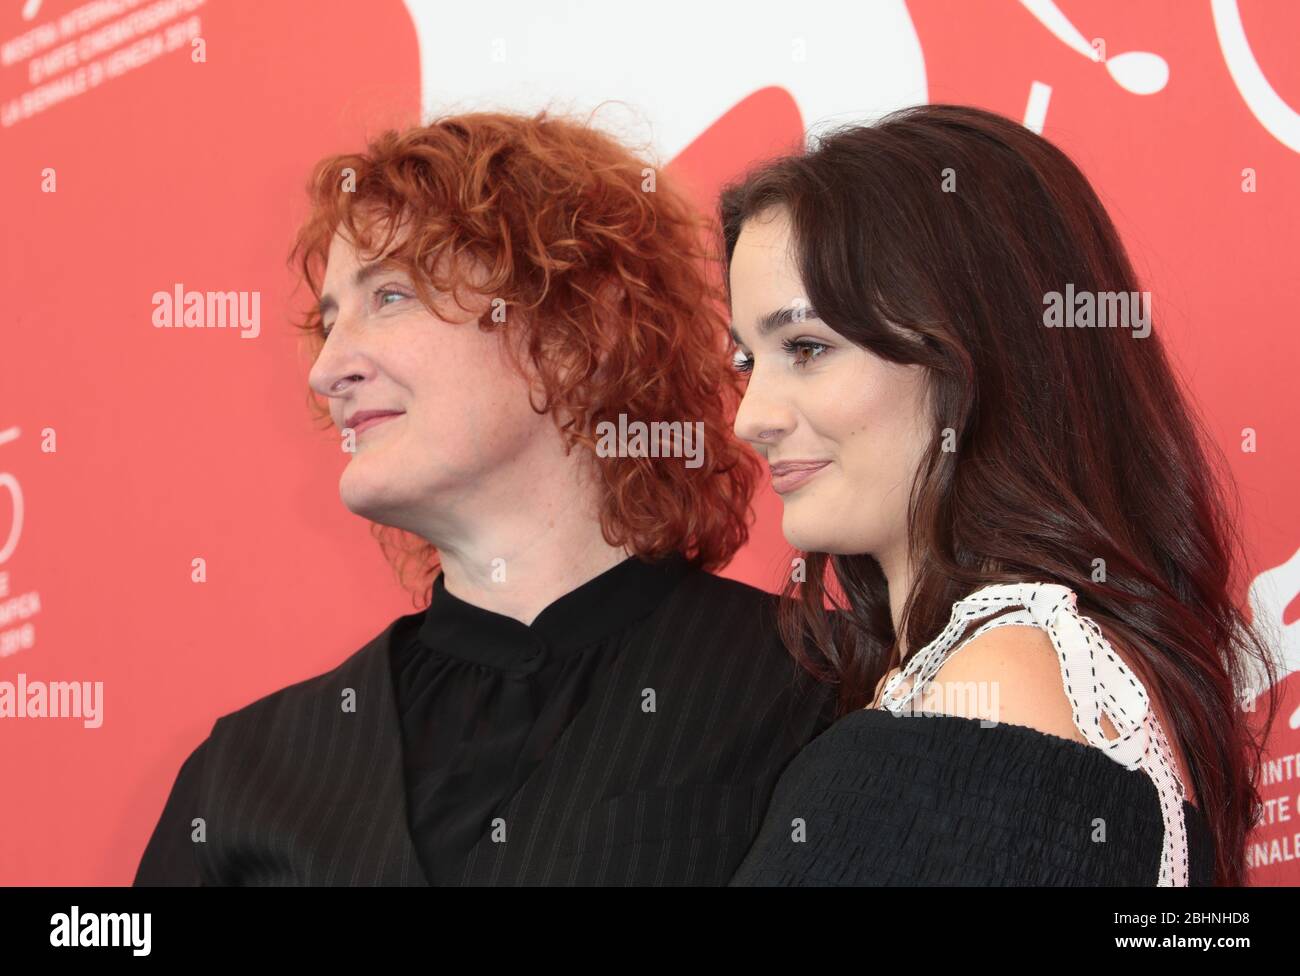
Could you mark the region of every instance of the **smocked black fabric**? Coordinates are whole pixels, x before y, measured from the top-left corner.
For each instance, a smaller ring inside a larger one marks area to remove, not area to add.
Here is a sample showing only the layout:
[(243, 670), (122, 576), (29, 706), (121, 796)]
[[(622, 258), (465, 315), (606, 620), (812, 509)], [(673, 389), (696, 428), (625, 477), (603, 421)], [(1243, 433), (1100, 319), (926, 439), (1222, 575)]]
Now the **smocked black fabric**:
[[(1155, 886), (1164, 832), (1156, 789), (1144, 771), (1126, 769), (1097, 748), (1023, 726), (1002, 723), (985, 728), (979, 719), (930, 713), (896, 716), (883, 709), (861, 709), (843, 717), (806, 746), (782, 774), (757, 840), (730, 883), (734, 886), (779, 885)], [(1214, 844), (1207, 821), (1197, 808), (1184, 801), (1191, 886), (1213, 884)]]

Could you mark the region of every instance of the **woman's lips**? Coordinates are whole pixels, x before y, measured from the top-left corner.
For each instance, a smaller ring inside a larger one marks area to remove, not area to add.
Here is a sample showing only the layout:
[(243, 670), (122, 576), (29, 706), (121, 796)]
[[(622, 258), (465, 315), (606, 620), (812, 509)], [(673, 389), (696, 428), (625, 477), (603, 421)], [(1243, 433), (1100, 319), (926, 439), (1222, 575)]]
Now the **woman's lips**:
[(401, 412), (396, 412), (379, 415), (373, 415), (362, 420), (353, 427), (354, 435), (359, 436), (360, 433), (374, 426), (403, 415)]
[(786, 494), (801, 486), (828, 465), (829, 461), (824, 462), (793, 465), (782, 467), (779, 471), (774, 469), (772, 477), (772, 485), (775, 491), (780, 494)]

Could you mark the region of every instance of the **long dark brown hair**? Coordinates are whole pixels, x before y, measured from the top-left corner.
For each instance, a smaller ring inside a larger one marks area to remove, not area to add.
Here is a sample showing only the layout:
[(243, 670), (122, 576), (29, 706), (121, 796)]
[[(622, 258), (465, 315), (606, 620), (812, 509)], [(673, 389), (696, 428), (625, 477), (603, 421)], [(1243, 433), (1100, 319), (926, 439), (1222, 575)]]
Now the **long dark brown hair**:
[[(725, 271), (745, 220), (777, 207), (789, 214), (800, 275), (811, 307), (831, 329), (888, 361), (925, 366), (936, 432), (909, 496), (908, 536), (915, 576), (899, 624), (909, 656), (941, 633), (956, 601), (989, 584), (1025, 581), (1059, 583), (1076, 591), (1080, 609), (1131, 651), (1135, 671), (1167, 710), (1217, 847), (1216, 884), (1244, 884), (1246, 838), (1261, 809), (1256, 780), (1264, 737), (1278, 706), (1272, 690), (1262, 729), (1252, 728), (1241, 697), (1260, 675), (1271, 689), (1277, 674), (1268, 642), (1249, 625), (1231, 595), (1245, 589), (1243, 544), (1235, 526), (1238, 503), (1230, 472), (1173, 375), (1156, 325), (1142, 338), (1127, 328), (1047, 328), (1043, 312), (1051, 292), (1139, 292), (1137, 278), (1115, 228), (1085, 176), (1062, 151), (1011, 119), (970, 107), (936, 104), (899, 110), (870, 125), (843, 127), (821, 134), (804, 152), (766, 162), (722, 193), (719, 218)], [(884, 574), (870, 555), (806, 554), (806, 581), (787, 581), (780, 624), (783, 638), (802, 668), (837, 687), (837, 715), (868, 705), (883, 674), (901, 664)]]

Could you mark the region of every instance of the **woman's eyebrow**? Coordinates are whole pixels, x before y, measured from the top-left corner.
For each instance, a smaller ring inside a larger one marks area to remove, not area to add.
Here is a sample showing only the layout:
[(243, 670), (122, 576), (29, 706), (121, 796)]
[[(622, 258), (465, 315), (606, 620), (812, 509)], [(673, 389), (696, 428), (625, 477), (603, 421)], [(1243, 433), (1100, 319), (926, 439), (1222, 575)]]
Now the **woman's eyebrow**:
[[(794, 322), (820, 318), (817, 312), (810, 307), (803, 305), (794, 305), (781, 308), (768, 313), (760, 318), (758, 322), (759, 335), (764, 336)], [(730, 328), (730, 335), (737, 344), (743, 344), (733, 324)]]
[[(353, 274), (353, 286), (359, 288), (372, 278), (391, 270), (403, 270), (401, 265), (396, 261), (390, 258), (383, 258), (363, 265)], [(318, 302), (318, 310), (321, 315), (330, 310), (337, 310), (338, 304), (334, 296), (330, 294), (323, 294)]]

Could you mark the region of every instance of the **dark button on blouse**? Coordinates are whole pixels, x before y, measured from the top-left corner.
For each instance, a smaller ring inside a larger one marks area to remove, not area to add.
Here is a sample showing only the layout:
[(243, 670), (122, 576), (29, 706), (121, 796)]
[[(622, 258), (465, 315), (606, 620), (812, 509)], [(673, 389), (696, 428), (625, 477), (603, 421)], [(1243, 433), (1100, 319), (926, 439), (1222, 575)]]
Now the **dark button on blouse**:
[(457, 883), (471, 848), (492, 831), (493, 814), (511, 799), (583, 706), (590, 688), (624, 649), (638, 622), (651, 613), (690, 569), (684, 558), (678, 555), (658, 564), (631, 557), (549, 604), (530, 625), (461, 600), (447, 591), (441, 573), (434, 582), (430, 605), (424, 614), (404, 618), (393, 638), (391, 667), (402, 734), (408, 813), (414, 843), (430, 884)]

